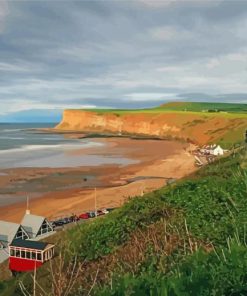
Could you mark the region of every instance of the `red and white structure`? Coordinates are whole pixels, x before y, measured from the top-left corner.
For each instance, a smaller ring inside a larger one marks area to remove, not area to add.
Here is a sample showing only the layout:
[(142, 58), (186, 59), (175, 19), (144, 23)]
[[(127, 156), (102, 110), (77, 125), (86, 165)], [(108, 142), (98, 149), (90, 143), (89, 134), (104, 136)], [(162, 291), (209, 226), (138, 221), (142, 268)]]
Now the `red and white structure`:
[(38, 268), (43, 265), (47, 261), (48, 261), (54, 257), (54, 245), (52, 244), (36, 241), (18, 239), (14, 239), (9, 246), (9, 269), (13, 272), (21, 272), (32, 271)]

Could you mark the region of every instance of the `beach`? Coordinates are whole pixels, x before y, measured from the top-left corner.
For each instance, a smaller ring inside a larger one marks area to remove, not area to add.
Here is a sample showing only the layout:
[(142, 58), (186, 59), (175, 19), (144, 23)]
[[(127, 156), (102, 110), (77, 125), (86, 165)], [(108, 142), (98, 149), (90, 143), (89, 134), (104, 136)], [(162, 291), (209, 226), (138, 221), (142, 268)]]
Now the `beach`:
[[(68, 157), (72, 156), (81, 159), (89, 160), (83, 167), (79, 161), (77, 165), (66, 167), (39, 167), (5, 168), (0, 170), (0, 219), (15, 222), (20, 222), (26, 210), (26, 199), (29, 195), (29, 208), (33, 214), (45, 216), (52, 220), (61, 217), (74, 213), (78, 214), (95, 208), (95, 187), (97, 208), (118, 207), (130, 198), (141, 195), (166, 185), (168, 179), (179, 179), (195, 171), (194, 158), (190, 152), (193, 148), (191, 144), (174, 141), (144, 139), (116, 138), (94, 138), (89, 141), (94, 142), (98, 145), (73, 149), (66, 152)], [(99, 161), (93, 162), (98, 159), (103, 159), (107, 159), (106, 163)]]

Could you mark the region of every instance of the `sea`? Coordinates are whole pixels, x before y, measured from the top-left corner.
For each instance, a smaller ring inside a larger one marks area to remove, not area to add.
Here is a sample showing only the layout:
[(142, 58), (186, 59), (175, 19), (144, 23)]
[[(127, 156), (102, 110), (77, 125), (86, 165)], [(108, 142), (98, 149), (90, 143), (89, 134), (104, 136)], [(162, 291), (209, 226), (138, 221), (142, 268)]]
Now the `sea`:
[[(9, 168), (42, 167), (56, 168), (67, 167), (90, 166), (94, 166), (108, 164), (115, 164), (124, 165), (134, 163), (136, 162), (123, 156), (113, 156), (101, 155), (98, 153), (95, 155), (88, 153), (77, 153), (86, 148), (100, 147), (106, 144), (96, 140), (85, 139), (72, 139), (62, 134), (51, 134), (38, 131), (37, 129), (55, 127), (54, 123), (4, 123), (0, 123), (0, 170)], [(2, 171), (0, 174), (4, 174)]]

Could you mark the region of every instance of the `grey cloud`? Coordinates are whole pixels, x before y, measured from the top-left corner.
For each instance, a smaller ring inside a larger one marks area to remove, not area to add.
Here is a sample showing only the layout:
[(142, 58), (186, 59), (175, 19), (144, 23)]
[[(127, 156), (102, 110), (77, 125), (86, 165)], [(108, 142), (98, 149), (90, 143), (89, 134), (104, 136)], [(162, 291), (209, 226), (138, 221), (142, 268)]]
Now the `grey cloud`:
[(236, 93), (226, 94), (216, 95), (212, 95), (200, 93), (188, 93), (186, 94), (179, 94), (178, 97), (179, 98), (184, 101), (189, 101), (194, 102), (192, 101), (203, 102), (220, 102), (235, 103), (233, 102), (240, 103), (246, 103), (247, 105), (247, 94)]
[[(244, 94), (246, 90), (246, 66), (247, 39), (245, 35), (247, 24), (246, 18), (247, 5), (241, 1), (170, 1), (165, 4), (161, 1), (142, 1), (15, 1), (10, 2), (8, 15), (4, 19), (4, 25), (0, 40), (0, 107), (7, 113), (11, 105), (7, 101), (15, 105), (15, 109), (23, 108), (29, 104), (31, 108), (39, 108), (44, 105), (63, 107), (83, 105), (94, 105), (100, 107), (124, 108), (126, 106), (135, 108), (156, 106), (163, 99), (168, 100), (166, 94), (175, 93), (169, 100), (192, 99), (178, 94), (210, 94), (204, 96), (204, 100), (218, 99), (224, 101), (245, 100)], [(143, 93), (151, 93), (155, 95), (148, 101), (142, 98)], [(235, 56), (242, 61), (232, 60), (228, 56)], [(231, 95), (238, 92), (243, 93), (241, 97)], [(132, 94), (140, 94), (138, 101)], [(159, 95), (164, 92), (164, 97)]]

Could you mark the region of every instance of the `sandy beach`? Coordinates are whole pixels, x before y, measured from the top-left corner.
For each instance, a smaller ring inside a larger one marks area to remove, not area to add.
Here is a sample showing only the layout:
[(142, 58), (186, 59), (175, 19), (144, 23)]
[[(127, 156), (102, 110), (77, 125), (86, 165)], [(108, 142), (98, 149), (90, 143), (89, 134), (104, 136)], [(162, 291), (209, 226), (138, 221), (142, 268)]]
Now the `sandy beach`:
[(195, 171), (194, 158), (190, 153), (193, 148), (190, 144), (173, 141), (155, 140), (142, 140), (123, 138), (100, 138), (89, 140), (100, 142), (104, 145), (98, 147), (79, 149), (69, 153), (75, 153), (79, 156), (90, 155), (94, 157), (101, 155), (118, 158), (123, 157), (131, 161), (120, 164), (112, 164), (61, 168), (16, 168), (0, 170), (0, 181), (1, 195), (6, 197), (0, 204), (0, 219), (16, 222), (20, 222), (26, 209), (26, 195), (30, 196), (29, 205), (31, 213), (45, 216), (51, 219), (68, 215), (72, 213), (79, 214), (85, 211), (94, 209), (95, 199), (95, 193), (94, 189), (96, 186), (97, 198), (97, 208), (121, 206), (127, 199), (156, 189), (165, 185), (168, 179), (179, 179)]

